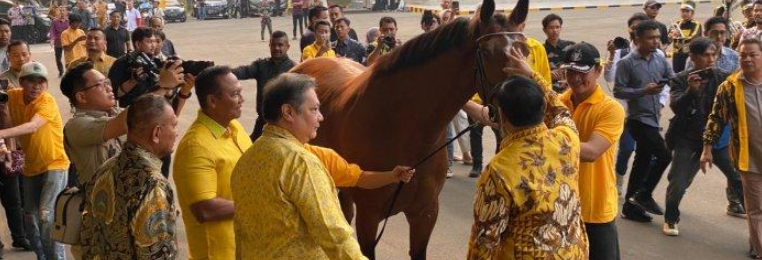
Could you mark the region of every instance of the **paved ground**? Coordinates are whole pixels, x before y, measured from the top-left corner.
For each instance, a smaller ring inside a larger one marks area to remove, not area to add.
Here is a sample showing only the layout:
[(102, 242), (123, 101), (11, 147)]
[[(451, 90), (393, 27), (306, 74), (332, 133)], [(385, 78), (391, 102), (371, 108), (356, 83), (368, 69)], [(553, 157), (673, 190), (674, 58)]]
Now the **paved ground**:
[[(684, 201), (680, 237), (665, 237), (660, 230), (662, 220), (657, 218), (654, 223), (641, 224), (618, 219), (621, 247), (624, 259), (743, 259), (747, 248), (747, 232), (744, 220), (725, 215), (724, 178), (717, 170), (704, 175), (699, 174)], [(240, 65), (246, 64), (258, 58), (268, 56), (267, 44), (259, 39), (259, 21), (254, 19), (197, 22), (193, 20), (180, 24), (171, 24), (166, 27), (167, 34), (174, 42), (178, 51), (185, 59), (204, 60), (213, 60), (219, 64)], [(471, 210), (474, 193), (474, 180), (467, 177), (468, 167), (457, 164), (454, 169), (457, 176), (447, 181), (441, 195), (440, 216), (429, 246), (430, 259), (463, 259), (467, 250), (467, 243), (472, 216)], [(586, 40), (602, 48), (606, 41), (626, 33), (625, 21), (633, 13), (640, 10), (636, 8), (614, 8), (608, 9), (570, 10), (557, 12), (565, 18), (563, 38), (577, 41)], [(392, 218), (385, 236), (378, 247), (379, 259), (406, 259), (408, 235), (406, 221), (401, 217), (397, 216)], [(410, 39), (421, 32), (419, 27), (420, 15), (409, 13), (387, 13), (397, 18), (400, 25), (399, 38)], [(383, 13), (350, 14), (352, 25), (363, 37), (367, 28), (375, 26)], [(244, 82), (247, 101), (244, 107), (243, 125), (248, 129), (253, 128), (254, 110), (254, 82)], [(49, 66), (51, 73), (55, 73), (52, 50), (49, 45), (33, 45), (33, 58)], [(549, 12), (531, 12), (527, 28), (528, 35), (544, 40), (539, 21)], [(67, 118), (71, 115), (66, 99), (60, 94), (59, 80), (54, 77), (50, 80), (50, 91), (56, 96), (63, 115)], [(186, 129), (194, 119), (198, 106), (194, 99), (187, 107), (181, 117), (180, 129)], [(273, 28), (291, 30), (291, 17), (276, 17)], [(6, 259), (34, 259), (34, 254), (5, 250)], [(490, 131), (485, 131), (485, 151), (493, 151), (495, 143)], [(662, 21), (667, 22), (677, 15), (677, 10), (662, 10)], [(0, 225), (0, 236), (6, 245), (11, 244), (6, 226)], [(656, 199), (663, 205), (664, 191), (666, 186), (665, 181), (657, 189)], [(292, 41), (290, 56), (298, 60), (298, 41)], [(710, 11), (709, 5), (700, 5), (699, 17), (706, 18)], [(187, 248), (182, 227), (179, 237), (183, 250)], [(488, 152), (484, 155), (489, 159), (493, 154)], [(188, 258), (183, 254), (180, 259)]]

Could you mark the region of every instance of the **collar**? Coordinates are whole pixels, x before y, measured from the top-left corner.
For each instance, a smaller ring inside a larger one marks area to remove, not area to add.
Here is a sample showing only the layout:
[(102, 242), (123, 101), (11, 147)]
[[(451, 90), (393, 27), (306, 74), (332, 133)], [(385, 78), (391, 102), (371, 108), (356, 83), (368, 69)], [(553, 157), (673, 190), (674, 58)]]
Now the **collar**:
[(534, 127), (529, 128), (515, 132), (507, 133), (505, 138), (501, 142), (500, 146), (501, 151), (503, 149), (512, 143), (516, 142), (519, 139), (534, 135), (538, 135), (548, 130), (547, 126), (543, 123), (541, 123)]
[(154, 154), (142, 147), (137, 144), (131, 142), (127, 142), (123, 148), (122, 153), (127, 156), (131, 158), (140, 158), (145, 161), (152, 168), (148, 170), (160, 170), (162, 166), (162, 160)]
[[(100, 52), (98, 56), (97, 55), (98, 59), (97, 61), (99, 62), (103, 62), (104, 60), (103, 56), (104, 57), (106, 55), (105, 52)], [(90, 61), (89, 56), (85, 58), (88, 59), (86, 60)]]
[(345, 46), (349, 46), (349, 43), (353, 40), (349, 37), (347, 37), (347, 38), (342, 41), (342, 40), (337, 39), (337, 46), (340, 42), (341, 44), (341, 45)]
[(294, 136), (287, 130), (281, 127), (275, 125), (267, 124), (264, 127), (263, 132), (263, 136), (266, 136), (274, 138), (286, 139), (287, 140), (298, 144), (302, 147), (304, 145)]
[(109, 115), (109, 113), (107, 112), (97, 110), (87, 109), (76, 109), (74, 116), (89, 116), (98, 118), (103, 117), (105, 117)]
[[(642, 60), (646, 60), (646, 56), (644, 56), (637, 50), (637, 46), (634, 50), (633, 48), (630, 53), (636, 58)], [(657, 53), (654, 51), (650, 53), (648, 57), (650, 57), (650, 59), (646, 61), (649, 61), (654, 58), (654, 53)]]
[(218, 139), (223, 136), (223, 135), (229, 131), (229, 128), (227, 128), (221, 125), (204, 113), (203, 111), (199, 110), (198, 115), (196, 120), (202, 125), (209, 129), (213, 136), (217, 139)]

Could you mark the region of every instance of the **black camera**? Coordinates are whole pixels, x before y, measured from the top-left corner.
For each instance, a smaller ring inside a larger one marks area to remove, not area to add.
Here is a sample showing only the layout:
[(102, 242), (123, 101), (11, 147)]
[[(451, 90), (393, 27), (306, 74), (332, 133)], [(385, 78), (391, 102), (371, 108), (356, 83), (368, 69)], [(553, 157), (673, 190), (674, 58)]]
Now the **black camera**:
[(394, 48), (396, 45), (396, 40), (394, 37), (390, 36), (384, 36), (382, 40), (384, 44), (390, 48)]
[(630, 47), (630, 42), (626, 39), (622, 37), (615, 37), (617, 38), (613, 39), (613, 44), (616, 49), (626, 49)]
[(200, 73), (207, 68), (212, 67), (216, 64), (212, 61), (204, 61), (184, 60), (186, 61), (182, 61), (183, 74), (184, 73), (188, 73), (193, 75), (196, 76)]
[[(134, 52), (130, 53), (127, 59), (127, 63), (132, 72), (132, 78), (141, 83), (146, 82), (156, 84), (158, 84), (159, 80), (159, 65), (157, 65), (157, 61), (150, 57), (146, 53), (139, 51)], [(142, 72), (138, 73), (136, 69), (142, 69)]]

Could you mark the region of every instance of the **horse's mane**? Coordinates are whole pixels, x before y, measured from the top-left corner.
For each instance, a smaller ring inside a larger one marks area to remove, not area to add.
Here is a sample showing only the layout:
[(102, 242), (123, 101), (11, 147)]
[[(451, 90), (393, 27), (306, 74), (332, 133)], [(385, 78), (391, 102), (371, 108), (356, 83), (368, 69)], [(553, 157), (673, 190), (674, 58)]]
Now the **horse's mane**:
[(473, 39), (472, 34), (469, 29), (469, 19), (461, 17), (451, 22), (432, 31), (425, 33), (414, 38), (386, 56), (382, 57), (376, 64), (375, 72), (384, 74), (419, 65), (427, 61), (431, 61), (436, 56), (456, 47), (462, 46), (465, 42)]

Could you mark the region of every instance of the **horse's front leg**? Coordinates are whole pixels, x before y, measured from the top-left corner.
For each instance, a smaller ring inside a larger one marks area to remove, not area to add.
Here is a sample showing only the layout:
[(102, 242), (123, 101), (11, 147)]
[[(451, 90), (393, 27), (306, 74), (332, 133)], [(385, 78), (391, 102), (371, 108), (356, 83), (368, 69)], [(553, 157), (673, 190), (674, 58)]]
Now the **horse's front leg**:
[(412, 260), (422, 260), (426, 259), (426, 255), (427, 247), (438, 217), (438, 198), (434, 203), (430, 204), (426, 209), (413, 213), (406, 213), (406, 217), (410, 227), (410, 249), (409, 254)]
[(375, 260), (375, 241), (379, 223), (383, 214), (376, 209), (379, 207), (368, 207), (359, 202), (355, 204), (357, 208), (356, 223), (356, 229), (358, 237), (358, 241), (361, 248), (362, 253), (371, 260)]

